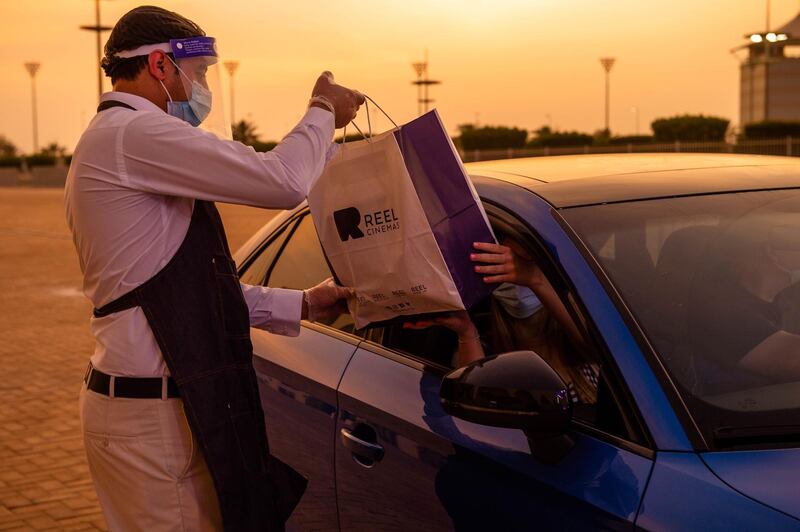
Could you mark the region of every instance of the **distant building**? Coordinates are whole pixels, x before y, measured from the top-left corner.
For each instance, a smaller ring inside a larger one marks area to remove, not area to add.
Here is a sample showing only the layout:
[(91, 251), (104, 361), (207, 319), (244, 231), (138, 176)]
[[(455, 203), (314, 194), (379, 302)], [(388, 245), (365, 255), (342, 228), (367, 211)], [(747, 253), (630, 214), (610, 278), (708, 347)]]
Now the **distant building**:
[(747, 49), (748, 55), (741, 64), (740, 98), (740, 125), (767, 120), (776, 121), (800, 121), (800, 13), (793, 20), (776, 30), (766, 33), (755, 33), (744, 36), (750, 41), (736, 50)]

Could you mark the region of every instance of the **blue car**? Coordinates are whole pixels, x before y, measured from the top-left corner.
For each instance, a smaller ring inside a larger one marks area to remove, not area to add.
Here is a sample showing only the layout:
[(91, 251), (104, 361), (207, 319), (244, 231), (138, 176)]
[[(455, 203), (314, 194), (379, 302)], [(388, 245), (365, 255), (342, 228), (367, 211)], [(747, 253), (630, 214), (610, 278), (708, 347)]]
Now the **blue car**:
[[(713, 154), (625, 155), (511, 159), (466, 165), (494, 228), (524, 245), (566, 306), (598, 371), (593, 400), (576, 403), (566, 395), (565, 376), (524, 345), (456, 369), (450, 366), (454, 340), (450, 331), (437, 326), (417, 331), (395, 324), (358, 331), (347, 314), (328, 324), (304, 322), (298, 339), (252, 330), (254, 356), (272, 453), (309, 478), (307, 491), (287, 526), (303, 530), (543, 530), (566, 529), (731, 530), (800, 530), (800, 191), (800, 163), (790, 158)], [(305, 205), (271, 219), (236, 255), (243, 283), (307, 289), (331, 275)], [(472, 311), (481, 335), (489, 335), (485, 307)]]

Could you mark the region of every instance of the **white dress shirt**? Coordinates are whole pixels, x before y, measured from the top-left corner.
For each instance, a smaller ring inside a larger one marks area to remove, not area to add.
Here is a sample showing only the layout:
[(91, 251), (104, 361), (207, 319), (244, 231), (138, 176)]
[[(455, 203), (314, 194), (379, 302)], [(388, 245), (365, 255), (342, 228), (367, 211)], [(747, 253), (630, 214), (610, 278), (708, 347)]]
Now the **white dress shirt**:
[[(306, 197), (333, 151), (334, 116), (329, 111), (311, 107), (297, 126), (271, 152), (259, 153), (239, 142), (223, 140), (168, 114), (148, 100), (128, 93), (112, 92), (104, 94), (100, 101), (117, 100), (137, 109), (115, 107), (96, 114), (75, 148), (65, 187), (66, 218), (76, 247), (83, 276), (83, 291), (97, 309), (154, 277), (174, 256), (187, 233), (195, 199), (250, 205), (265, 208), (293, 208)], [(165, 363), (142, 309), (138, 307), (91, 320), (91, 329), (97, 344), (91, 361), (98, 370), (117, 376), (160, 376), (166, 372)], [(242, 285), (252, 326), (293, 337), (299, 335), (302, 291)]]

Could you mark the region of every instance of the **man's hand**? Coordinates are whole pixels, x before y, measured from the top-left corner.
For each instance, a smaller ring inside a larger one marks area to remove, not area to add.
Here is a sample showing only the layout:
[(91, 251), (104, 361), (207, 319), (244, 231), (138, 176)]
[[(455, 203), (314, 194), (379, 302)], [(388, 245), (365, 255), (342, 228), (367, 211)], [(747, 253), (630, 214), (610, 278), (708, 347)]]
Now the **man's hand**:
[(352, 90), (335, 83), (333, 75), (330, 71), (325, 71), (319, 77), (312, 91), (312, 97), (318, 96), (326, 99), (334, 106), (335, 126), (337, 129), (345, 126), (354, 119), (360, 106), (364, 103), (365, 99), (363, 95), (357, 91)]
[(352, 289), (337, 285), (331, 277), (321, 283), (309, 289), (305, 290), (305, 298), (303, 307), (302, 318), (313, 322), (334, 319), (343, 313), (347, 311), (346, 298), (352, 294)]

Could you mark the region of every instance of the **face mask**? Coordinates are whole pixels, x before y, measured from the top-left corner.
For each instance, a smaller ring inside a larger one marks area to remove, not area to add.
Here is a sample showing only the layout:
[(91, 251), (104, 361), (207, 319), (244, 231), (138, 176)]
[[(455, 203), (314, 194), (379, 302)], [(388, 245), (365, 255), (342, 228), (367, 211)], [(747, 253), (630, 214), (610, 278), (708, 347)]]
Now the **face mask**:
[(162, 81), (161, 84), (167, 94), (169, 101), (167, 104), (167, 113), (185, 121), (195, 127), (199, 126), (208, 116), (211, 110), (212, 96), (211, 92), (199, 83), (189, 78), (185, 74), (173, 61), (176, 68), (191, 84), (192, 88), (190, 100), (174, 102)]
[(512, 317), (520, 319), (529, 317), (539, 310), (543, 305), (536, 296), (529, 288), (510, 283), (503, 283), (493, 292), (493, 296)]

